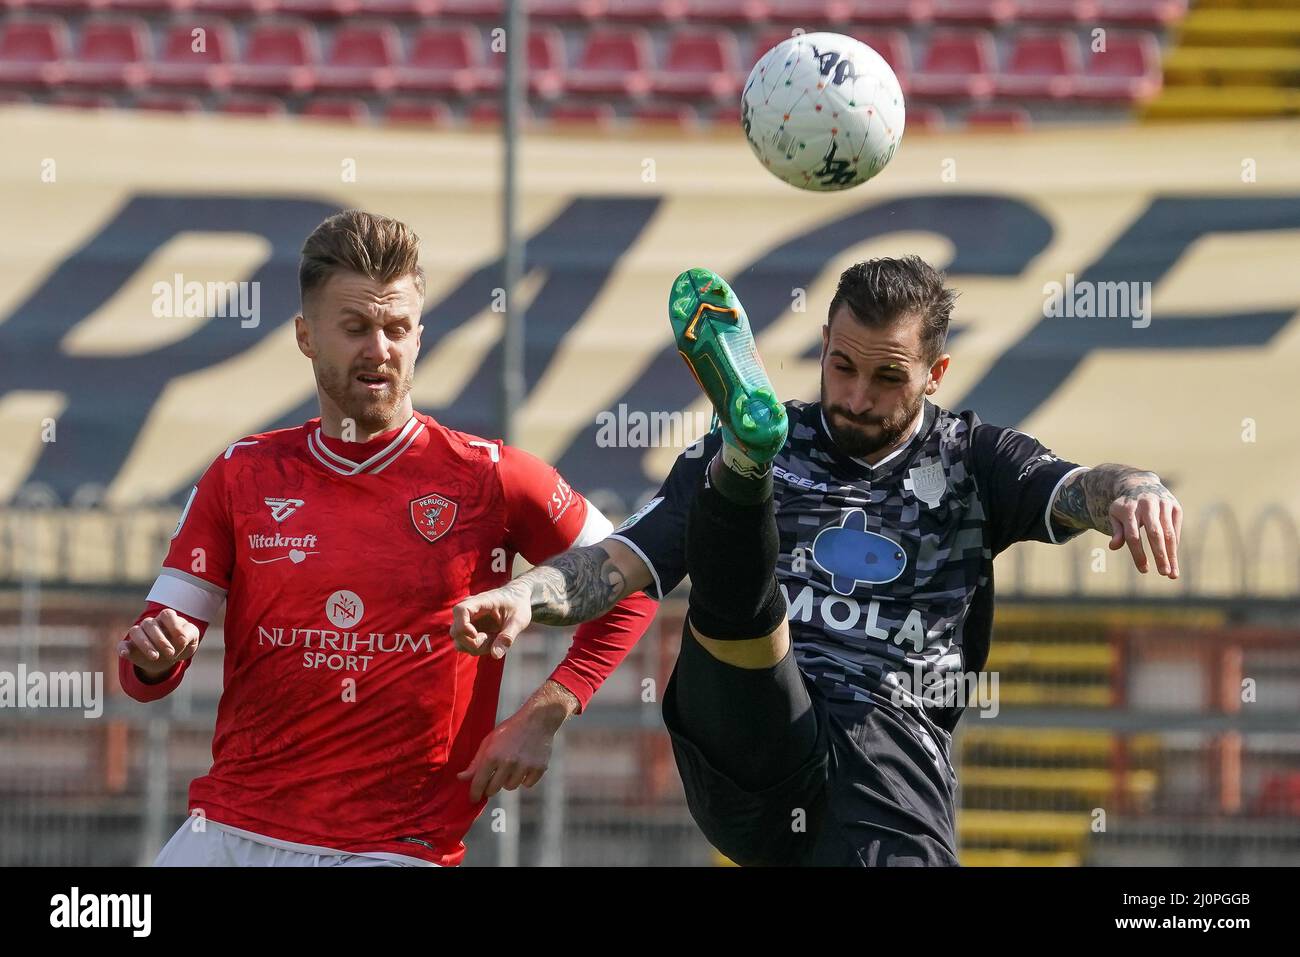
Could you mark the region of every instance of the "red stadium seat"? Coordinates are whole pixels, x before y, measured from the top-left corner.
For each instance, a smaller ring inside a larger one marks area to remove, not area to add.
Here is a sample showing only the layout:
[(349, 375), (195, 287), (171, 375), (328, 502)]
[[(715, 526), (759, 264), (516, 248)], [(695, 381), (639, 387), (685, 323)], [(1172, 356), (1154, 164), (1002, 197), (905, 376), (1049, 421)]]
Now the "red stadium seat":
[(1115, 24), (1155, 27), (1168, 27), (1182, 20), (1186, 16), (1188, 4), (1186, 0), (1100, 0), (1096, 16), (1102, 25)]
[(136, 98), (133, 104), (134, 109), (144, 111), (191, 114), (201, 112), (203, 108), (199, 99), (194, 96), (182, 94), (148, 94)]
[(359, 13), (361, 9), (359, 0), (276, 0), (276, 12), (281, 15), (311, 18), (332, 18), (354, 16)]
[(683, 104), (653, 104), (639, 105), (632, 110), (632, 118), (637, 124), (652, 128), (671, 128), (681, 131), (693, 130), (699, 126), (699, 116), (691, 106)]
[(957, 32), (936, 30), (931, 36), (931, 41), (919, 69), (913, 73), (908, 93), (922, 98), (983, 100), (991, 94), (993, 87), (992, 76), (996, 61), (992, 37), (985, 32)]
[(833, 28), (847, 22), (853, 7), (851, 0), (775, 0), (770, 5), (766, 18), (768, 22), (786, 24), (803, 28), (805, 32), (816, 32)]
[(940, 109), (933, 107), (913, 107), (909, 106), (906, 110), (905, 125), (905, 134), (932, 132), (941, 130), (946, 126), (944, 114)]
[(1009, 57), (1006, 68), (996, 79), (995, 90), (999, 97), (1007, 99), (1041, 99), (1062, 100), (1073, 94), (1080, 71), (1078, 41), (1072, 33), (1044, 33), (1026, 32), (1018, 36)]
[(482, 65), (482, 38), (475, 27), (426, 27), (416, 34), (406, 63), (395, 70), (395, 84), (398, 89), (409, 92), (427, 92), (453, 94), (460, 96), (471, 94), (483, 84), (486, 75)]
[(322, 119), (344, 120), (357, 123), (368, 122), (371, 113), (365, 102), (359, 99), (349, 98), (326, 97), (312, 100), (302, 111), (303, 116)]
[(147, 26), (143, 21), (132, 19), (87, 22), (82, 28), (80, 44), (75, 59), (65, 65), (63, 81), (65, 86), (99, 89), (133, 89), (142, 85), (147, 76), (145, 64), (149, 56), (149, 35)]
[(442, 0), (360, 0), (360, 10), (363, 15), (379, 18), (400, 17), (432, 18), (441, 14), (443, 7)]
[(32, 13), (51, 13), (58, 12), (77, 13), (96, 12), (103, 9), (106, 5), (106, 0), (25, 0), (23, 8)]
[(706, 115), (706, 119), (714, 128), (726, 130), (733, 129), (740, 130), (740, 114), (739, 105), (729, 105), (721, 105), (710, 114)]
[(442, 0), (442, 14), (447, 17), (474, 19), (491, 19), (496, 20), (502, 17), (505, 11), (505, 0)]
[(849, 21), (853, 23), (878, 24), (900, 24), (917, 25), (930, 23), (932, 16), (932, 0), (853, 0), (849, 12)]
[(252, 27), (247, 42), (247, 48), (243, 61), (230, 67), (231, 86), (238, 90), (282, 94), (310, 91), (315, 81), (314, 67), (319, 59), (315, 32), (308, 25), (299, 23), (270, 23)]
[(1028, 129), (1032, 124), (1030, 115), (1025, 109), (1018, 107), (1005, 107), (974, 110), (966, 115), (966, 124), (968, 129), (977, 130), (989, 130), (1022, 131)]
[[(500, 126), (504, 121), (501, 101), (497, 99), (478, 101), (472, 105), (467, 112), (467, 118), (471, 124), (493, 126)], [(521, 113), (522, 121), (525, 126), (531, 126), (535, 120), (531, 108), (524, 104)]]
[(0, 29), (0, 85), (47, 87), (57, 82), (63, 76), (60, 61), (66, 58), (69, 46), (67, 26), (62, 20), (42, 19), (8, 20)]
[(390, 89), (394, 82), (394, 70), (400, 55), (400, 42), (396, 29), (389, 24), (341, 26), (335, 34), (333, 46), (326, 62), (317, 72), (316, 88), (321, 91), (379, 93)]
[(169, 29), (164, 38), (162, 52), (149, 67), (148, 84), (153, 87), (204, 90), (224, 90), (229, 84), (228, 66), (235, 60), (236, 43), (233, 28), (224, 21), (210, 19), (196, 23), (177, 23)]
[(637, 24), (671, 24), (681, 22), (686, 16), (686, 0), (611, 0), (605, 15), (605, 20)]
[(774, 47), (788, 39), (794, 34), (789, 30), (783, 28), (767, 30), (755, 34), (753, 41), (749, 49), (749, 55), (745, 65), (746, 75), (758, 61), (764, 55)]
[(223, 113), (241, 115), (270, 116), (284, 115), (286, 111), (283, 101), (274, 97), (239, 96), (229, 98), (222, 102), (218, 108)]
[(752, 26), (760, 24), (768, 20), (769, 4), (766, 0), (685, 0), (684, 17), (690, 24), (724, 24), (746, 26)]
[(1029, 24), (1041, 23), (1052, 24), (1078, 24), (1095, 22), (1097, 14), (1096, 0), (1017, 0), (1016, 18), (1020, 23)]
[(551, 124), (572, 126), (576, 125), (589, 126), (608, 131), (616, 125), (617, 116), (613, 107), (605, 103), (593, 103), (589, 104), (561, 104), (553, 107), (549, 110), (547, 118)]
[(636, 97), (644, 94), (649, 87), (650, 39), (644, 31), (638, 30), (619, 31), (596, 29), (589, 34), (586, 46), (576, 67), (565, 74), (565, 87), (570, 91), (586, 95)]
[(276, 5), (276, 0), (191, 0), (191, 11), (198, 15), (214, 15), (236, 17), (262, 18), (272, 13)]
[(999, 26), (1006, 23), (1015, 16), (1014, 0), (933, 0), (932, 16), (935, 24), (981, 26)]
[(1113, 34), (1108, 36), (1106, 51), (1092, 51), (1086, 64), (1084, 74), (1077, 82), (1076, 95), (1081, 99), (1109, 102), (1132, 103), (1145, 102), (1160, 92), (1162, 81), (1160, 46), (1155, 36), (1148, 32), (1125, 36)]
[[(529, 20), (548, 21), (577, 21), (589, 23), (598, 21), (605, 13), (611, 0), (530, 0), (528, 7)], [(616, 5), (619, 0), (612, 0)]]
[(81, 110), (96, 109), (112, 109), (115, 105), (114, 98), (105, 94), (83, 93), (62, 93), (51, 99), (50, 104), (54, 106)]
[(912, 70), (911, 48), (905, 33), (897, 30), (884, 30), (868, 33), (857, 30), (853, 35), (876, 51), (890, 66), (902, 85), (906, 86)]
[(113, 12), (145, 14), (168, 14), (181, 13), (187, 11), (191, 8), (191, 0), (105, 0), (104, 9)]
[[(563, 34), (555, 26), (545, 26), (530, 30), (528, 52), (528, 87), (531, 95), (548, 100), (556, 99), (564, 90), (566, 60)], [(484, 90), (499, 91), (503, 85), (506, 60), (505, 54), (489, 54), (488, 68), (482, 86)]]
[(453, 124), (453, 114), (447, 103), (410, 99), (396, 99), (389, 102), (384, 115), (385, 120), (392, 123), (413, 124), (444, 127)]
[(678, 98), (706, 98), (721, 99), (735, 97), (739, 90), (739, 54), (734, 36), (724, 32), (683, 32), (672, 36), (662, 69), (654, 72), (651, 77), (651, 89), (656, 96)]
[[(149, 82), (154, 87), (211, 90), (223, 90), (228, 83), (228, 65), (234, 59), (235, 44), (233, 31), (230, 25), (221, 21), (175, 24), (167, 33), (162, 54), (149, 68)], [(202, 51), (193, 49), (202, 39)], [(204, 31), (198, 36), (194, 36), (197, 30)]]

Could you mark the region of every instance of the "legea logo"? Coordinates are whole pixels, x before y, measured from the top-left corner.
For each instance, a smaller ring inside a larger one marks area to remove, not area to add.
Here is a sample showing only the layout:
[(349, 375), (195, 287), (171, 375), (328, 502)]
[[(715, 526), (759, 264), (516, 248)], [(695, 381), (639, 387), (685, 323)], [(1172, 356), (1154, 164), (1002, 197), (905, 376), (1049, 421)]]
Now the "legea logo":
[(329, 596), (325, 608), (326, 616), (335, 627), (346, 628), (356, 625), (364, 615), (364, 606), (359, 596), (349, 590), (338, 590)]

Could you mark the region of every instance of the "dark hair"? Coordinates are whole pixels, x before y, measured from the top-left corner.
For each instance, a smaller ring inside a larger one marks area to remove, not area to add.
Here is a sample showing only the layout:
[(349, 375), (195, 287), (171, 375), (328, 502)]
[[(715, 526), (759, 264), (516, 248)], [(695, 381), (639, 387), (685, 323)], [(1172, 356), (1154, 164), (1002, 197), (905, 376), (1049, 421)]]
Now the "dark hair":
[(303, 246), (299, 272), (300, 295), (304, 303), (309, 293), (322, 286), (337, 271), (350, 271), (359, 273), (377, 282), (388, 283), (409, 275), (413, 277), (417, 291), (423, 297), (425, 288), (424, 272), (418, 263), (420, 239), (407, 225), (391, 218), (351, 208), (328, 217), (309, 235)]
[(952, 310), (957, 293), (944, 285), (944, 276), (915, 254), (899, 258), (878, 258), (856, 263), (842, 273), (828, 312), (828, 323), (843, 304), (860, 323), (876, 327), (887, 326), (910, 317), (919, 316), (921, 323), (921, 340), (926, 360), (932, 363), (942, 355)]

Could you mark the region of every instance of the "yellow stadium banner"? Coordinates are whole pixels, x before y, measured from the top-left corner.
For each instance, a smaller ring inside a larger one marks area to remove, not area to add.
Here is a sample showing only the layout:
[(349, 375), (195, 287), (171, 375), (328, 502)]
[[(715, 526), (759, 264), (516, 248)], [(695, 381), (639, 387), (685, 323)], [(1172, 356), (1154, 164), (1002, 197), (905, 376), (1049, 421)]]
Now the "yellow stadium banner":
[[(521, 227), (527, 239), (527, 270), (519, 298), (527, 311), (526, 400), (516, 412), (518, 444), (557, 464), (574, 484), (618, 514), (644, 503), (681, 449), (708, 428), (708, 409), (673, 348), (665, 310), (669, 283), (682, 268), (704, 265), (728, 277), (746, 305), (775, 386), (784, 397), (816, 399), (821, 328), (839, 272), (861, 258), (916, 253), (945, 270), (960, 294), (950, 336), (951, 366), (935, 401), (1033, 434), (1063, 457), (1084, 463), (1119, 461), (1157, 470), (1186, 506), (1188, 542), (1200, 550), (1197, 589), (1233, 590), (1247, 567), (1255, 590), (1277, 593), (1296, 590), (1300, 455), (1300, 322), (1300, 122), (1099, 128), (907, 137), (884, 174), (854, 191), (818, 195), (789, 188), (764, 172), (741, 136), (662, 139), (636, 136), (530, 135), (522, 142)], [(242, 435), (298, 423), (316, 414), (311, 367), (294, 345), (298, 251), (307, 233), (330, 212), (359, 206), (402, 218), (422, 236), (428, 282), (423, 347), (413, 390), (416, 406), (465, 431), (496, 435), (498, 347), (502, 326), (500, 138), (490, 133), (426, 132), (281, 120), (70, 112), (0, 107), (0, 189), (5, 225), (0, 277), (0, 502), (36, 485), (66, 505), (84, 488), (100, 488), (108, 506), (179, 503), (209, 460)], [(1123, 591), (1130, 586), (1116, 555), (1105, 570), (1104, 539), (1090, 537), (1063, 550), (1031, 545), (1019, 573), (1027, 588)]]

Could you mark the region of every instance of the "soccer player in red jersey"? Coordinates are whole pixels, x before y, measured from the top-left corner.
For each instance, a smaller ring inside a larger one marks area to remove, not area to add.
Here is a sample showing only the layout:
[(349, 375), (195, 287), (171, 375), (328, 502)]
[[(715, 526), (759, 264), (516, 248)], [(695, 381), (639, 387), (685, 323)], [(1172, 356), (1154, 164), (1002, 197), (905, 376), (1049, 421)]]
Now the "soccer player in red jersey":
[(568, 656), (520, 710), (494, 730), (505, 648), (482, 658), (459, 654), (447, 638), (453, 605), (472, 594), (507, 583), (515, 553), (533, 562), (604, 539), (612, 525), (550, 466), (517, 449), (447, 428), (413, 409), (409, 394), (420, 343), (424, 282), (415, 234), (395, 220), (353, 210), (329, 218), (306, 240), (300, 271), (302, 314), (295, 318), (298, 346), (314, 365), (321, 415), (299, 427), (253, 435), (232, 443), (211, 465), (190, 494), (144, 612), (119, 645), (121, 685), (137, 701), (158, 700), (178, 687), (210, 621), (226, 604), (224, 682), (214, 735), (212, 769), (190, 785), (191, 816), (161, 852), (158, 864), (458, 864), (464, 855), (463, 837), (491, 794), (536, 783), (545, 770), (553, 735), (565, 718), (580, 710), (648, 625), (656, 604), (643, 596), (628, 597), (605, 616), (578, 629)]

